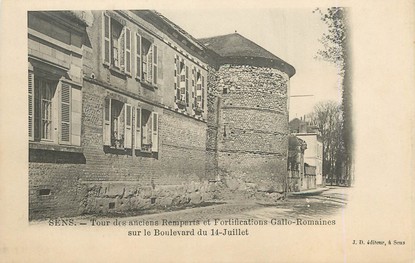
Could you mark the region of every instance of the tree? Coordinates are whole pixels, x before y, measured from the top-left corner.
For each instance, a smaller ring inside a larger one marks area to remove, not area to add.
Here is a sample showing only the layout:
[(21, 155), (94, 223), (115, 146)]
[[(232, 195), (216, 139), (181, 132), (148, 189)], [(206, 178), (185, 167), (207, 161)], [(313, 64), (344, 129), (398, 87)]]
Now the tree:
[(350, 185), (353, 175), (353, 162), (352, 153), (353, 149), (352, 132), (352, 105), (351, 94), (350, 63), (348, 34), (347, 11), (344, 7), (332, 7), (325, 10), (317, 9), (312, 12), (320, 14), (321, 19), (327, 26), (328, 30), (319, 40), (322, 45), (322, 49), (318, 50), (316, 58), (332, 63), (338, 68), (338, 74), (341, 79), (342, 89), (342, 100), (343, 116), (342, 132), (341, 132), (344, 144), (344, 153), (342, 156), (344, 159), (346, 171), (346, 177), (348, 178), (348, 182)]
[(342, 113), (341, 106), (335, 102), (331, 101), (321, 102), (315, 106), (313, 112), (309, 115), (311, 123), (317, 126), (321, 134), (323, 145), (323, 174), (327, 176), (331, 179), (338, 179), (342, 177), (341, 168), (341, 159), (344, 153), (344, 145), (342, 133), (343, 128)]

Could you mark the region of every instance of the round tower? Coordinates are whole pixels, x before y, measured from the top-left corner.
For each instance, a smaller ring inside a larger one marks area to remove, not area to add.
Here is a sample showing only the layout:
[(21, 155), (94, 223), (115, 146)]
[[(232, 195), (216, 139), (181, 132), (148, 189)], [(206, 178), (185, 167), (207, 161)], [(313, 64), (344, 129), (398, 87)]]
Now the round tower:
[(229, 35), (221, 36), (202, 40), (206, 46), (220, 55), (216, 73), (216, 85), (221, 98), (218, 104), (217, 159), (219, 175), (227, 182), (229, 187), (235, 190), (247, 190), (247, 188), (253, 188), (260, 192), (284, 192), (287, 173), (288, 136), (289, 131), (288, 122), (289, 78), (294, 75), (295, 69), (290, 65), (251, 41), (236, 33)]

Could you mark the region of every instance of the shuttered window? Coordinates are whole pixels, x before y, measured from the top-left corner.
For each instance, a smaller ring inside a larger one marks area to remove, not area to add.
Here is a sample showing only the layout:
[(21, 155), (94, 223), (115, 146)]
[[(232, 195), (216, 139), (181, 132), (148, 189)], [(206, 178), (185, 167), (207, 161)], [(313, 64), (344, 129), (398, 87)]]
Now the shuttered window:
[(103, 135), (103, 141), (104, 145), (109, 146), (111, 145), (111, 122), (110, 118), (111, 114), (111, 99), (107, 98), (105, 99), (104, 110), (104, 116)]
[(131, 73), (131, 32), (129, 28), (126, 28), (125, 31), (125, 72), (132, 74)]
[(103, 135), (103, 141), (104, 145), (116, 148), (127, 149), (132, 149), (133, 145), (133, 131), (136, 131), (136, 126), (133, 122), (133, 107), (130, 105), (114, 99), (106, 98), (104, 104), (104, 112)]
[(125, 104), (124, 108), (125, 112), (124, 117), (125, 115), (125, 122), (124, 141), (124, 148), (132, 149), (132, 109), (131, 105), (127, 104)]
[(136, 78), (140, 79), (141, 81), (141, 69), (142, 67), (141, 62), (142, 64), (141, 57), (142, 57), (141, 52), (141, 36), (138, 34), (136, 34)]
[(152, 150), (154, 152), (158, 152), (158, 114), (155, 112), (153, 112), (152, 115)]
[(183, 102), (187, 101), (186, 100), (186, 70), (185, 63), (183, 59), (180, 59), (180, 100)]
[(29, 72), (28, 77), (28, 126), (29, 140), (34, 140), (34, 76), (33, 72)]
[(187, 65), (185, 67), (185, 97), (186, 105), (189, 106), (189, 82), (188, 78), (189, 74), (189, 69)]
[(102, 29), (103, 35), (103, 47), (102, 45), (103, 51), (103, 59), (105, 64), (109, 65), (111, 60), (111, 44), (110, 39), (111, 25), (111, 20), (109, 16), (104, 12), (103, 15), (103, 23), (102, 21), (103, 27), (103, 31)]
[(48, 76), (39, 71), (40, 73), (36, 75), (36, 69), (29, 71), (28, 80), (28, 126), (29, 140), (36, 142), (43, 142), (66, 145), (81, 146), (81, 127), (82, 93), (78, 86), (74, 86), (62, 77), (58, 82), (57, 76)]
[(202, 76), (201, 91), (201, 107), (203, 111), (204, 107), (204, 102), (205, 92), (205, 88), (204, 83), (205, 83), (203, 74)]
[(135, 125), (135, 149), (137, 149), (141, 150), (141, 114), (141, 108), (139, 107), (138, 106), (136, 110)]
[(40, 94), (41, 124), (41, 139), (51, 141), (55, 139), (56, 137), (53, 132), (53, 126), (54, 124), (53, 119), (56, 113), (53, 112), (54, 109), (53, 104), (53, 100), (55, 95), (56, 87), (55, 81), (54, 82), (40, 78), (38, 78), (36, 82), (40, 90)]
[(61, 90), (60, 111), (60, 143), (65, 144), (70, 144), (71, 130), (71, 86), (68, 84), (63, 82), (61, 85)]
[(148, 55), (147, 56), (148, 62), (147, 66), (148, 70), (148, 75), (147, 82), (152, 83), (153, 83), (153, 71), (152, 67), (153, 63), (153, 46), (151, 45), (149, 49)]
[(191, 96), (192, 100), (192, 108), (195, 108), (197, 104), (196, 101), (195, 90), (196, 74), (196, 68), (194, 67), (192, 67), (192, 84), (191, 88), (192, 98)]
[(180, 100), (180, 85), (179, 87), (180, 81), (180, 63), (179, 58), (176, 54), (175, 56), (174, 63), (175, 64), (174, 73), (174, 84), (175, 94), (174, 101), (177, 102), (177, 100)]
[(155, 45), (153, 45), (153, 84), (156, 85), (157, 85), (158, 71), (158, 47)]

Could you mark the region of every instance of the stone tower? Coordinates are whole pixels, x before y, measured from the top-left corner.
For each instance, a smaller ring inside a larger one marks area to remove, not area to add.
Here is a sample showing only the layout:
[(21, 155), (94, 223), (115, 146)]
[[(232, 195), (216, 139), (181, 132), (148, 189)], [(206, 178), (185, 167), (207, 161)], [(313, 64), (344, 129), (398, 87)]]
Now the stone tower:
[(211, 143), (217, 163), (218, 177), (225, 181), (231, 190), (238, 191), (249, 195), (261, 193), (285, 192), (285, 183), (287, 172), (288, 133), (289, 135), (288, 120), (289, 80), (295, 73), (295, 68), (261, 47), (237, 33), (227, 35), (203, 39), (199, 40), (217, 54), (213, 82), (210, 88), (218, 94), (214, 104), (210, 109), (214, 109), (212, 121), (216, 122), (207, 125), (215, 128), (210, 130)]

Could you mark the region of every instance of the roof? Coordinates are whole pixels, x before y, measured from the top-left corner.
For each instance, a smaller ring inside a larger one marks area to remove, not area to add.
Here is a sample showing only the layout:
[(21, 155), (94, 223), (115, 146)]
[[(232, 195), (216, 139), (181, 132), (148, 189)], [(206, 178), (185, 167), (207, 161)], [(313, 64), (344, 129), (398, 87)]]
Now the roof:
[(241, 35), (237, 33), (230, 34), (206, 38), (199, 39), (199, 42), (203, 43), (206, 47), (212, 50), (221, 56), (227, 58), (244, 58), (251, 61), (253, 57), (261, 60), (267, 60), (269, 64), (287, 73), (290, 77), (296, 73), (294, 67), (289, 64), (278, 57), (257, 44)]
[(196, 56), (203, 61), (206, 62), (205, 54), (204, 54), (207, 48), (196, 39), (183, 29), (173, 22), (158, 12), (154, 10), (132, 10), (133, 13), (144, 20), (152, 25), (158, 30), (162, 31), (167, 35), (179, 46), (189, 53)]
[(290, 135), (288, 136), (289, 144), (289, 148), (293, 148), (294, 149), (295, 147), (300, 146), (304, 147), (304, 149), (307, 149), (307, 143), (303, 140), (294, 135)]
[(255, 43), (239, 34), (239, 33), (230, 34), (200, 39), (198, 40), (201, 42), (207, 47), (214, 50), (217, 53), (222, 56), (247, 56), (260, 57), (274, 59), (279, 59), (279, 58)]

